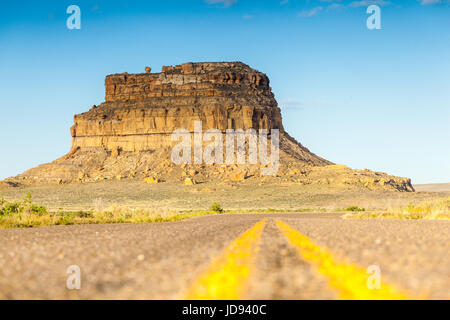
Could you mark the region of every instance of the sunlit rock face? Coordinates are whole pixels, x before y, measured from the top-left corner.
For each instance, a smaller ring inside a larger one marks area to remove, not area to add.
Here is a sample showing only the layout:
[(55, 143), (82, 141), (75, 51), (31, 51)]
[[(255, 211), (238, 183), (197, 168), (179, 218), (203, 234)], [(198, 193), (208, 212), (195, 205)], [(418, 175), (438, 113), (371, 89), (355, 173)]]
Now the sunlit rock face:
[(192, 132), (195, 121), (202, 121), (203, 130), (218, 129), (225, 132), (226, 129), (278, 129), (283, 130), (280, 110), (269, 85), (269, 80), (266, 75), (240, 62), (222, 62), (218, 63), (188, 63), (173, 67), (164, 67), (160, 73), (122, 74), (107, 75), (105, 82), (106, 93), (105, 102), (98, 106), (94, 106), (90, 111), (74, 117), (74, 125), (71, 129), (73, 139), (72, 148), (100, 147), (110, 151), (119, 148), (125, 151), (145, 151), (170, 145), (170, 135), (175, 129), (184, 128)]

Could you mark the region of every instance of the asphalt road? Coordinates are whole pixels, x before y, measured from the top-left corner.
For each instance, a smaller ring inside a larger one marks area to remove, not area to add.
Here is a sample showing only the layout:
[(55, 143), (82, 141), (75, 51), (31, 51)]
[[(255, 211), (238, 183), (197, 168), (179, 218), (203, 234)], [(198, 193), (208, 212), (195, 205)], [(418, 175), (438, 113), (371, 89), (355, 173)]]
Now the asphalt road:
[[(227, 291), (239, 294), (238, 299), (342, 299), (342, 286), (351, 283), (349, 291), (371, 290), (376, 293), (379, 288), (369, 288), (353, 274), (372, 266), (379, 268), (380, 281), (405, 293), (407, 298), (450, 299), (450, 221), (406, 220), (344, 220), (337, 214), (237, 214), (206, 216), (168, 223), (58, 226), (27, 229), (0, 229), (0, 299), (180, 299), (192, 297), (193, 288), (204, 286), (228, 286)], [(67, 289), (67, 268), (72, 265), (80, 266), (81, 289)], [(341, 261), (351, 266), (345, 273), (338, 272)], [(284, 234), (279, 221), (285, 224)], [(239, 290), (234, 290), (233, 286), (239, 286)], [(254, 225), (260, 222), (258, 230)]]

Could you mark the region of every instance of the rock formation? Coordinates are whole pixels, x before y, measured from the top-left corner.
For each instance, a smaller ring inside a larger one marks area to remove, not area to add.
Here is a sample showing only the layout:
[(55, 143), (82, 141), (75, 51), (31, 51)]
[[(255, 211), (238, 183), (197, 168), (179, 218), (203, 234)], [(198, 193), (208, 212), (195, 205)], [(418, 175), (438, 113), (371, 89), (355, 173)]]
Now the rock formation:
[(161, 73), (151, 73), (151, 67), (145, 67), (145, 73), (135, 74), (124, 73), (108, 75), (105, 80), (105, 102), (92, 108), (87, 112), (74, 116), (74, 124), (71, 129), (72, 143), (70, 152), (54, 162), (37, 167), (7, 181), (24, 184), (35, 183), (65, 183), (97, 181), (107, 179), (138, 178), (153, 178), (147, 181), (185, 181), (187, 177), (193, 181), (260, 179), (259, 165), (176, 165), (169, 159), (174, 144), (171, 140), (171, 132), (182, 127), (193, 133), (195, 121), (202, 121), (202, 130), (217, 129), (224, 133), (227, 129), (268, 129), (280, 129), (280, 168), (276, 178), (284, 179), (301, 184), (323, 183), (328, 184), (355, 185), (371, 189), (388, 189), (404, 191), (413, 191), (410, 180), (367, 171), (358, 171), (336, 166), (312, 153), (287, 134), (283, 127), (281, 113), (270, 87), (268, 76), (240, 62), (222, 62), (217, 63), (187, 63), (175, 66), (164, 66)]

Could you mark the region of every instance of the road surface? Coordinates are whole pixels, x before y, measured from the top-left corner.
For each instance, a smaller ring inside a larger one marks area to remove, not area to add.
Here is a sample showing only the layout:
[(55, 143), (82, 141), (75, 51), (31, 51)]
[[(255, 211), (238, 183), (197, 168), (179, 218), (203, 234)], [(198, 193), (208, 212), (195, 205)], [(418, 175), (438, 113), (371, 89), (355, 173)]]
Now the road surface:
[(405, 220), (343, 220), (339, 214), (308, 213), (288, 214), (229, 214), (205, 216), (168, 223), (60, 226), (0, 230), (0, 299), (213, 299), (342, 299), (373, 298), (414, 299), (418, 298), (437, 299), (450, 299), (450, 286), (449, 221)]

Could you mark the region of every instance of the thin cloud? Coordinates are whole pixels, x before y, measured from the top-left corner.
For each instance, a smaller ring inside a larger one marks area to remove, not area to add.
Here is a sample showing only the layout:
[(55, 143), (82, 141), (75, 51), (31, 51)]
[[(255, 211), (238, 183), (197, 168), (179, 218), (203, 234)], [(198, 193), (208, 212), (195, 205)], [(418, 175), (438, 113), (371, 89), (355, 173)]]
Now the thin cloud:
[(322, 11), (323, 7), (322, 6), (318, 6), (309, 10), (304, 10), (300, 11), (297, 15), (298, 17), (305, 18), (312, 17), (316, 15), (321, 11)]
[(211, 5), (216, 4), (223, 4), (224, 7), (228, 7), (237, 3), (237, 0), (205, 0), (206, 3)]
[(382, 0), (363, 0), (359, 1), (354, 1), (349, 4), (350, 7), (355, 7), (353, 8), (362, 7), (366, 7), (372, 5), (377, 5), (382, 6), (391, 4), (391, 2)]
[(280, 5), (284, 5), (290, 2), (288, 1), (290, 0), (282, 0), (280, 3)]
[(327, 106), (329, 102), (321, 100), (301, 101), (292, 98), (288, 98), (283, 100), (279, 103), (280, 108), (283, 110), (290, 110), (303, 109), (309, 107), (320, 107)]
[(441, 0), (421, 0), (421, 5), (425, 5), (423, 6), (427, 5), (440, 4), (441, 2)]
[(245, 14), (247, 15), (243, 15), (243, 19), (247, 19), (245, 20), (251, 19), (254, 17), (251, 15)]
[(331, 10), (335, 10), (340, 9), (346, 7), (342, 4), (338, 3), (333, 3), (329, 5), (328, 5), (326, 9), (327, 11)]
[(288, 98), (283, 100), (279, 103), (280, 108), (284, 110), (289, 109), (299, 109), (303, 108), (304, 104), (303, 104), (299, 101), (292, 98)]

